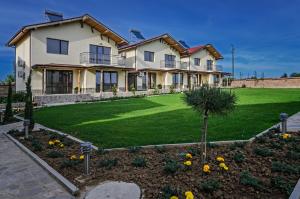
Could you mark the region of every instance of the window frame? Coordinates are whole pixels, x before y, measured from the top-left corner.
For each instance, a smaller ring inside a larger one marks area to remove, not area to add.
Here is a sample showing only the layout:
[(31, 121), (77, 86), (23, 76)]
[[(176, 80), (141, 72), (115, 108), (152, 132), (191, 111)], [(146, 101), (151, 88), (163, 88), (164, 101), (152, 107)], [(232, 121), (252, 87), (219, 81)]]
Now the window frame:
[(144, 61), (150, 62), (154, 62), (154, 52), (150, 51), (144, 51)]
[[(112, 92), (112, 88), (115, 84), (116, 87), (118, 87), (118, 72), (116, 71), (103, 71), (103, 76), (102, 80), (103, 86), (103, 92)], [(108, 73), (109, 73), (109, 83), (105, 83), (105, 74)], [(112, 74), (116, 74), (116, 83), (112, 83)], [(107, 88), (108, 85), (108, 90)]]
[(176, 55), (169, 54), (165, 54), (165, 67), (168, 68), (176, 68)]
[[(51, 38), (46, 38), (46, 50), (48, 54), (53, 54), (64, 55), (68, 55), (69, 49), (69, 42), (68, 40), (64, 40)], [(50, 51), (48, 42), (50, 41), (56, 41), (60, 42), (57, 44), (59, 45), (58, 48), (59, 48), (58, 52)], [(62, 43), (65, 42), (67, 45), (66, 53), (63, 53), (62, 47)]]
[(194, 65), (196, 66), (200, 66), (200, 58), (194, 58)]

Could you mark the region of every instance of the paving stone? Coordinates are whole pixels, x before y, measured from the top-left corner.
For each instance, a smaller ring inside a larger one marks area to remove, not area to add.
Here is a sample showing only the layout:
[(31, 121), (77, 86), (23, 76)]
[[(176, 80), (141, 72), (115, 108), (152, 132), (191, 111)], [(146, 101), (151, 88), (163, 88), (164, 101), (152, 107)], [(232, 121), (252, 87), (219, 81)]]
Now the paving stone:
[(111, 182), (107, 182), (99, 185), (94, 188), (88, 192), (85, 198), (86, 199), (139, 199), (141, 196), (141, 191), (138, 185), (134, 184), (135, 183), (117, 182), (113, 181)]

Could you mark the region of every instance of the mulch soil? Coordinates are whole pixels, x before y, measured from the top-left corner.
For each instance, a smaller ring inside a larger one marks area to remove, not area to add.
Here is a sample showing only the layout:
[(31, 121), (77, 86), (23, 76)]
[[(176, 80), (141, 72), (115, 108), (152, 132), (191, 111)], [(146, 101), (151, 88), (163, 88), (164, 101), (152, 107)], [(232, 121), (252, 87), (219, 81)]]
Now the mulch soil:
[[(44, 160), (55, 169), (81, 189), (88, 185), (94, 185), (104, 181), (112, 180), (117, 181), (133, 182), (139, 185), (142, 189), (144, 198), (168, 198), (172, 195), (176, 195), (180, 198), (185, 198), (184, 193), (187, 191), (191, 191), (197, 199), (204, 198), (288, 198), (300, 176), (300, 132), (290, 132), (291, 138), (284, 139), (275, 130), (271, 131), (262, 137), (256, 139), (253, 143), (228, 145), (218, 146), (210, 144), (208, 148), (207, 156), (208, 158), (207, 162), (210, 166), (211, 172), (207, 174), (202, 171), (202, 167), (200, 159), (200, 151), (197, 145), (185, 147), (168, 147), (146, 148), (133, 147), (127, 150), (116, 150), (108, 151), (106, 150), (92, 151), (91, 160), (91, 174), (89, 180), (84, 182), (80, 182), (76, 179), (83, 174), (83, 161), (79, 160), (70, 161), (70, 157), (75, 154), (78, 159), (81, 153), (80, 144), (64, 136), (60, 136), (52, 132), (43, 130), (30, 133), (30, 139), (24, 139), (24, 134), (21, 132), (10, 132), (14, 137)], [(229, 169), (226, 171), (219, 167), (219, 163), (216, 159), (217, 156), (222, 156)], [(178, 168), (175, 173), (171, 174), (164, 169), (167, 162)], [(48, 142), (56, 139), (60, 140), (65, 146), (60, 148), (58, 143), (51, 147)], [(184, 166), (184, 160), (192, 160), (192, 166)], [(185, 157), (186, 153), (190, 153), (194, 156), (190, 159)], [(49, 153), (56, 154), (63, 156), (54, 158)], [(139, 163), (142, 166), (145, 159), (145, 166), (138, 167)], [(133, 166), (134, 159), (137, 165)]]

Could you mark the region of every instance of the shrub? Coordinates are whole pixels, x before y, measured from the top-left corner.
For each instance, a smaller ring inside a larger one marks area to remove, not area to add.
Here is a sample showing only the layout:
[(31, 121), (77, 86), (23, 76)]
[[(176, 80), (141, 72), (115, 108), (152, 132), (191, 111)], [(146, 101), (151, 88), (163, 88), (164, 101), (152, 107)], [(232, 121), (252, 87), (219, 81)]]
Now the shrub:
[(243, 83), (241, 88), (246, 88), (246, 85), (244, 84)]
[(160, 93), (158, 88), (156, 87), (153, 92), (153, 95), (158, 95)]
[(168, 186), (164, 186), (161, 191), (162, 193), (162, 197), (159, 198), (162, 199), (169, 199), (173, 196), (179, 196), (181, 192), (177, 187), (177, 189), (170, 187), (172, 186), (166, 185)]
[(173, 174), (177, 172), (177, 171), (180, 167), (180, 165), (176, 162), (178, 161), (172, 160), (167, 160), (165, 165), (164, 168), (164, 172), (167, 174)]
[(103, 148), (100, 148), (100, 146), (96, 152), (98, 155), (103, 155), (109, 152)]
[(165, 153), (166, 151), (166, 147), (164, 146), (155, 146), (155, 150), (159, 153)]
[(202, 154), (201, 153), (200, 149), (196, 147), (197, 148), (191, 147), (190, 146), (187, 150), (187, 153), (189, 153), (193, 155), (194, 156), (198, 154)]
[(288, 151), (286, 155), (287, 158), (294, 160), (299, 160), (300, 158), (300, 153), (292, 151)]
[(58, 151), (53, 151), (55, 150), (51, 151), (47, 153), (47, 157), (52, 158), (57, 158), (64, 157), (64, 154)]
[(258, 147), (254, 149), (253, 152), (257, 155), (265, 157), (270, 156), (274, 155), (273, 154), (273, 153), (270, 149), (266, 148)]
[(288, 164), (281, 162), (275, 161), (273, 162), (272, 163), (272, 169), (271, 167), (272, 172), (281, 172), (291, 174), (295, 174), (299, 173), (299, 168), (295, 167), (297, 166), (292, 166)]
[(32, 140), (32, 143), (31, 144), (33, 148), (33, 151), (42, 151), (43, 150), (42, 143), (37, 140)]
[(80, 160), (71, 160), (67, 159), (67, 161), (65, 158), (61, 164), (60, 168), (72, 168), (76, 166), (80, 163)]
[(282, 144), (277, 142), (271, 142), (270, 147), (273, 149), (282, 149)]
[(207, 147), (212, 148), (217, 148), (218, 146), (219, 145), (209, 142), (207, 145)]
[(132, 161), (132, 165), (136, 167), (145, 167), (146, 165), (146, 159), (143, 157), (138, 157), (134, 158), (134, 160)]
[(204, 192), (211, 193), (219, 189), (220, 188), (220, 184), (219, 181), (218, 181), (214, 179), (209, 179), (205, 181), (200, 183), (200, 190), (203, 190)]
[(132, 93), (134, 97), (136, 94), (136, 90), (134, 86), (132, 86), (131, 85), (130, 90)]
[(233, 150), (235, 150), (237, 148), (244, 148), (244, 147), (246, 144), (246, 142), (237, 142), (233, 143), (231, 146), (230, 144), (230, 149)]
[(65, 139), (62, 141), (65, 146), (72, 146), (74, 143), (75, 142), (69, 139)]
[(97, 166), (100, 167), (105, 167), (106, 169), (110, 169), (115, 166), (117, 166), (118, 162), (118, 159), (116, 158), (112, 158), (114, 159), (107, 159), (98, 161)]
[(262, 189), (262, 182), (258, 180), (258, 179), (254, 177), (247, 171), (243, 171), (240, 175), (240, 183), (244, 185), (250, 186), (256, 189)]
[(172, 85), (170, 87), (170, 92), (171, 94), (175, 93), (175, 87), (176, 86)]
[(117, 94), (118, 90), (116, 86), (117, 85), (113, 85), (112, 90), (114, 98), (115, 97), (117, 97)]
[(288, 148), (288, 149), (296, 152), (300, 152), (300, 145), (296, 143), (292, 143)]
[(31, 85), (31, 70), (28, 79), (26, 83), (26, 91), (25, 104), (24, 119), (28, 119), (30, 122), (30, 127), (29, 125), (30, 132), (34, 127), (33, 110), (32, 96)]
[(291, 196), (289, 195), (291, 194), (293, 190), (293, 186), (282, 178), (283, 177), (278, 176), (271, 178), (271, 182), (272, 186), (278, 189), (282, 192), (286, 194), (287, 196)]
[(257, 143), (263, 144), (267, 142), (267, 141), (266, 137), (260, 136), (261, 137), (256, 137), (255, 140)]
[(8, 93), (6, 107), (4, 115), (4, 120), (3, 118), (4, 123), (7, 123), (13, 121), (13, 117), (12, 104), (12, 88), (11, 81), (9, 81), (9, 84)]
[(158, 89), (162, 89), (162, 85), (160, 84), (158, 84), (157, 87)]
[(236, 163), (240, 163), (244, 162), (245, 156), (241, 153), (239, 152), (235, 154), (233, 158)]
[(139, 146), (132, 146), (128, 148), (129, 152), (132, 153), (136, 153), (140, 151), (141, 149), (141, 147)]

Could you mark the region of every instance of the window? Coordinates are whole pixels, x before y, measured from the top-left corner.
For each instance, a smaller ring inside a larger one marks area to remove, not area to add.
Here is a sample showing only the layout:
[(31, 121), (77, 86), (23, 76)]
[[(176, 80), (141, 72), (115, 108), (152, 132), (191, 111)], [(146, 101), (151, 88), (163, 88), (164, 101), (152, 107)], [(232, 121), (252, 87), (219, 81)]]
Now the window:
[(183, 74), (181, 73), (173, 73), (173, 84), (176, 88), (181, 85), (183, 85)]
[(100, 90), (101, 76), (101, 72), (100, 71), (96, 71), (96, 92), (100, 92), (101, 88)]
[(72, 93), (73, 79), (73, 72), (71, 71), (50, 70), (47, 70), (46, 73), (46, 93), (49, 94), (67, 94)]
[(154, 52), (146, 51), (144, 51), (144, 61), (153, 62), (154, 62)]
[(112, 91), (112, 89), (114, 86), (117, 87), (118, 81), (118, 73), (116, 72), (103, 72), (103, 91)]
[(69, 42), (67, 41), (55, 39), (47, 38), (47, 53), (58, 54), (68, 55), (68, 48)]
[(207, 70), (212, 70), (213, 65), (213, 61), (211, 60), (207, 60)]
[(148, 73), (148, 85), (149, 83), (148, 87), (151, 89), (155, 89), (156, 87), (156, 73)]
[(98, 64), (109, 65), (111, 64), (111, 48), (109, 47), (93, 45), (90, 45), (90, 56), (89, 54), (90, 59), (90, 63)]
[(194, 58), (194, 65), (196, 66), (200, 66), (200, 58)]
[(176, 56), (175, 55), (171, 55), (165, 54), (165, 67), (168, 68), (175, 68), (175, 60)]

